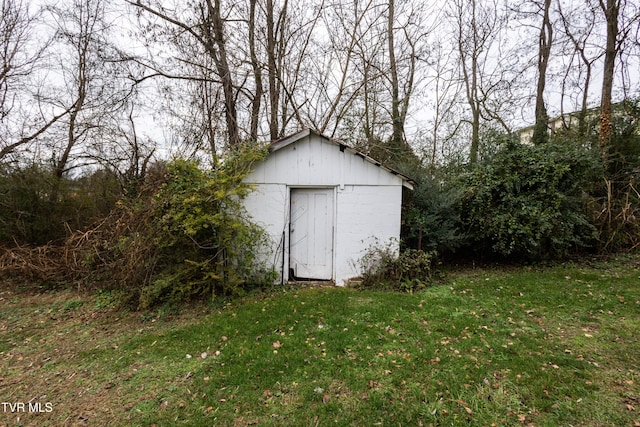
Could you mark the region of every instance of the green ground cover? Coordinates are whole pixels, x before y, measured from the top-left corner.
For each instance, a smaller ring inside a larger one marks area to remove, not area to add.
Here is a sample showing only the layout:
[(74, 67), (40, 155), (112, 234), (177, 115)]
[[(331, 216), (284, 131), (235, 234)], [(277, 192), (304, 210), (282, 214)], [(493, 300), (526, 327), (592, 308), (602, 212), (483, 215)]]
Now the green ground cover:
[(449, 273), (443, 283), (416, 294), (407, 294), (332, 288), (289, 288), (229, 302), (195, 306), (178, 313), (158, 312), (130, 313), (112, 309), (109, 294), (83, 295), (67, 290), (36, 295), (0, 290), (0, 401), (40, 403), (40, 413), (0, 408), (0, 425), (150, 425), (237, 426), (251, 425), (314, 426), (458, 426), (640, 426), (640, 256), (621, 256), (608, 262), (508, 269), (478, 269)]

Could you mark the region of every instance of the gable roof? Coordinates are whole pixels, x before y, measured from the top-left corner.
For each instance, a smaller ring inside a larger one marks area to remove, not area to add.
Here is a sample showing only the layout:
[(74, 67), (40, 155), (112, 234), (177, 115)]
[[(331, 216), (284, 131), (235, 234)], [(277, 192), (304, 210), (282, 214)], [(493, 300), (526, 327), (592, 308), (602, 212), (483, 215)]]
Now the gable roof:
[(282, 138), (271, 143), (268, 148), (269, 153), (275, 152), (296, 142), (311, 135), (318, 136), (335, 145), (338, 146), (341, 152), (347, 151), (354, 155), (359, 157), (368, 162), (402, 179), (402, 185), (412, 191), (415, 184), (414, 180), (390, 167), (383, 165), (382, 163), (338, 140), (324, 135), (314, 130), (307, 128), (296, 133)]

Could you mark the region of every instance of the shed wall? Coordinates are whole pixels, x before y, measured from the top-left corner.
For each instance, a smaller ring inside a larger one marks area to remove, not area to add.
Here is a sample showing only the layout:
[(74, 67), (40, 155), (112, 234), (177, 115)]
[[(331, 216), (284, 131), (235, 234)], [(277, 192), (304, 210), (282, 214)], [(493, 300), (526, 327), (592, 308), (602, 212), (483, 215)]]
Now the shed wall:
[(399, 242), (401, 219), (401, 208), (402, 186), (346, 186), (344, 190), (337, 193), (338, 207), (337, 211), (336, 256), (336, 283), (340, 285), (347, 279), (361, 275), (359, 262), (367, 249), (373, 245), (385, 246), (389, 244), (397, 251)]
[[(400, 232), (402, 191), (400, 186), (360, 186), (350, 185), (341, 190), (336, 187), (336, 217), (334, 235), (335, 240), (334, 253), (334, 278), (337, 285), (343, 285), (347, 279), (361, 275), (359, 261), (369, 247), (373, 245), (390, 246), (397, 251)], [(268, 244), (262, 255), (262, 261), (282, 274), (284, 264), (284, 281), (289, 280), (289, 223), (290, 187), (283, 184), (257, 184), (255, 190), (244, 200), (245, 207), (256, 223), (264, 229), (268, 236)]]
[(333, 274), (336, 284), (342, 285), (347, 279), (361, 275), (359, 261), (369, 246), (376, 244), (385, 246), (391, 244), (397, 251), (401, 222), (402, 178), (389, 172), (317, 135), (311, 134), (270, 154), (266, 160), (257, 165), (245, 181), (254, 183), (255, 189), (244, 201), (245, 207), (256, 223), (265, 229), (269, 238), (269, 243), (263, 254), (263, 260), (278, 272), (284, 272), (284, 281), (289, 280), (289, 237), (290, 193), (292, 188), (334, 188), (335, 226), (333, 232), (334, 251)]
[[(289, 190), (286, 184), (266, 184), (256, 184), (255, 189), (244, 199), (243, 203), (247, 211), (257, 225), (261, 226), (267, 234), (268, 242), (261, 255), (262, 260), (267, 266), (272, 267), (280, 274), (282, 270), (283, 250), (286, 263), (284, 272), (288, 272), (288, 250), (288, 233), (289, 211)], [(284, 279), (288, 280), (286, 273)]]

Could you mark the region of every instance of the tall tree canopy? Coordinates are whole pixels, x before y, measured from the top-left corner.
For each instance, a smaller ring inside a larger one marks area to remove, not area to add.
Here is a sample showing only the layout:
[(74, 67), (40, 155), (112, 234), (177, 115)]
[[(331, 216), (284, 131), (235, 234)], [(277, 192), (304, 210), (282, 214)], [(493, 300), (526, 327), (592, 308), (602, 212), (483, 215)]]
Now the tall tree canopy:
[(433, 165), (445, 156), (456, 155), (474, 164), (484, 156), (483, 135), (496, 130), (510, 132), (535, 123), (535, 140), (547, 139), (548, 118), (567, 112), (581, 111), (580, 127), (584, 133), (586, 110), (601, 107), (601, 145), (605, 153), (610, 131), (610, 106), (624, 98), (637, 97), (640, 90), (639, 4), (637, 0), (528, 0), (524, 3), (510, 0), (437, 1), (428, 4), (415, 0), (279, 0), (121, 0), (109, 3), (102, 0), (39, 1), (36, 5), (21, 0), (2, 0), (0, 91), (0, 160), (7, 162), (37, 158), (54, 160), (58, 177), (93, 161), (127, 170), (133, 158), (144, 159), (150, 151), (166, 158), (173, 152), (209, 158), (216, 165), (219, 153), (250, 141), (271, 141), (306, 126), (347, 141), (365, 151), (381, 153), (407, 149), (424, 150)]

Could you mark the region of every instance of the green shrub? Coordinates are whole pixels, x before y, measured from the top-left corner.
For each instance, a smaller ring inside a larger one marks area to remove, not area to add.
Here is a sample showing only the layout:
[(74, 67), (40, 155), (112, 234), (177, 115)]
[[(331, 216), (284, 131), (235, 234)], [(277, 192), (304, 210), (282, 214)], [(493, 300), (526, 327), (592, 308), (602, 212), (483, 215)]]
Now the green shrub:
[(435, 257), (435, 252), (426, 252), (414, 249), (407, 249), (398, 254), (391, 244), (384, 246), (377, 244), (368, 249), (360, 261), (360, 266), (362, 273), (362, 282), (360, 286), (364, 288), (383, 289), (406, 292), (413, 292), (426, 288), (432, 279), (433, 271), (433, 264)]
[(264, 151), (248, 147), (227, 155), (222, 163), (212, 170), (205, 170), (196, 162), (178, 159), (167, 164), (165, 176), (149, 191), (142, 191), (133, 199), (120, 201), (111, 219), (105, 222), (105, 231), (95, 230), (94, 234), (103, 237), (95, 242), (84, 260), (85, 269), (88, 273), (87, 282), (128, 291), (130, 296), (129, 303), (142, 309), (165, 304), (175, 304), (193, 299), (212, 299), (219, 295), (237, 295), (253, 287), (273, 282), (275, 273), (258, 265), (257, 256), (265, 237), (263, 230), (249, 220), (241, 202), (251, 189), (243, 180), (253, 163), (264, 155)]
[(0, 242), (10, 246), (15, 244), (42, 245), (53, 241), (62, 242), (70, 231), (82, 230), (97, 220), (108, 215), (120, 193), (120, 187), (114, 175), (107, 170), (98, 170), (76, 178), (56, 178), (52, 168), (46, 165), (34, 164), (28, 166), (0, 167)]
[(464, 245), (468, 237), (460, 227), (460, 215), (457, 209), (463, 192), (456, 182), (445, 175), (441, 177), (429, 173), (423, 169), (420, 173), (416, 173), (414, 189), (408, 196), (403, 216), (402, 240), (410, 248), (428, 251), (434, 251), (443, 256), (455, 253), (457, 249)]
[(595, 227), (590, 223), (586, 208), (587, 198), (583, 190), (584, 184), (597, 170), (598, 163), (590, 151), (582, 148), (549, 144), (533, 147), (510, 142), (495, 154), (492, 159), (462, 177), (462, 185), (465, 189), (459, 208), (462, 224), (472, 237), (470, 243), (473, 250), (488, 256), (495, 256), (516, 260), (537, 260), (562, 258), (576, 252), (593, 248), (597, 243), (597, 233)]

